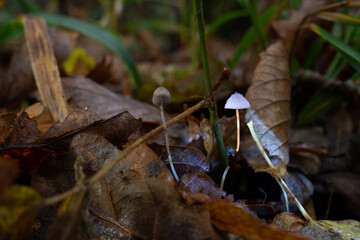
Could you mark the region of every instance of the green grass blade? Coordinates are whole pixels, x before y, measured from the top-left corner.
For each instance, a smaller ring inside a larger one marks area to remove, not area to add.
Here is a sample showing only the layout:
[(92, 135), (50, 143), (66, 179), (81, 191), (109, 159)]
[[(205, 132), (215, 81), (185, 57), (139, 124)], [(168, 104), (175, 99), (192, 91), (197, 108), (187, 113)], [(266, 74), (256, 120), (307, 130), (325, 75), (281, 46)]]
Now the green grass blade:
[[(242, 55), (249, 47), (255, 40), (256, 35), (254, 27), (250, 27), (250, 28), (246, 33), (244, 37), (241, 40), (238, 46), (232, 59), (229, 64), (229, 69), (231, 70), (235, 67)], [(260, 18), (260, 23), (262, 26), (266, 26), (270, 23), (273, 18), (277, 13), (279, 9), (277, 6), (273, 6), (268, 9), (267, 10)]]
[(30, 0), (15, 0), (16, 3), (21, 7), (25, 14), (26, 13), (38, 13), (42, 11), (40, 7), (34, 2)]
[(208, 26), (205, 36), (207, 38), (211, 35), (220, 27), (227, 22), (233, 19), (235, 19), (241, 17), (248, 16), (248, 15), (247, 11), (243, 10), (236, 10), (224, 14), (219, 17), (216, 19)]
[(351, 65), (358, 71), (360, 71), (360, 53), (345, 43), (338, 39), (333, 36), (325, 30), (315, 24), (310, 24), (310, 29), (334, 46)]
[(360, 24), (360, 20), (359, 18), (348, 15), (342, 13), (332, 12), (321, 12), (316, 16), (318, 17), (327, 20), (337, 22), (341, 22), (345, 23), (358, 25)]
[(5, 23), (0, 26), (0, 45), (22, 34), (23, 32), (23, 25), (21, 20), (19, 19), (13, 21)]
[(257, 39), (259, 43), (259, 46), (262, 52), (266, 47), (269, 43), (270, 42), (264, 30), (264, 24), (260, 23), (259, 19), (258, 18), (258, 14), (255, 6), (256, 2), (257, 1), (245, 0), (238, 0), (239, 4), (243, 6), (246, 10), (250, 16), (252, 22), (252, 26), (254, 26), (255, 34), (257, 35)]
[(44, 18), (48, 24), (60, 26), (80, 33), (97, 41), (112, 51), (120, 56), (127, 67), (134, 80), (136, 91), (137, 96), (139, 96), (141, 87), (141, 80), (139, 75), (134, 61), (132, 57), (127, 49), (123, 43), (120, 35), (114, 32), (111, 32), (99, 26), (82, 21), (72, 18), (59, 15), (51, 14), (40, 14), (36, 14), (36, 15)]

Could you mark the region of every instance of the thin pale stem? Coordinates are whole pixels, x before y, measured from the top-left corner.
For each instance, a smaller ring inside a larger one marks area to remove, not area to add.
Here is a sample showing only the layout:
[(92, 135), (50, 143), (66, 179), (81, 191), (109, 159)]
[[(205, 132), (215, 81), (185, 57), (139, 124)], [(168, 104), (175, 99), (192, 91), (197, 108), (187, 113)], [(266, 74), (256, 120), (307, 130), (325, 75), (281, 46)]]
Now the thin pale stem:
[(179, 181), (179, 178), (174, 167), (174, 163), (173, 165), (170, 149), (169, 144), (168, 130), (167, 129), (166, 122), (164, 114), (163, 105), (160, 105), (160, 110), (162, 121), (164, 127), (166, 147), (167, 150), (169, 163), (175, 179), (177, 181)]
[(301, 212), (306, 220), (312, 223), (312, 219), (308, 214), (301, 204), (294, 195), (280, 176), (279, 174), (272, 163), (269, 158), (258, 139), (253, 126), (253, 121), (249, 121), (247, 124), (251, 134), (258, 148), (270, 167), (271, 169), (270, 171), (275, 179), (279, 182), (280, 182), (282, 186), (290, 196), (298, 207)]
[(240, 148), (240, 122), (239, 111), (240, 110), (236, 109), (236, 113), (237, 127), (237, 141), (236, 152), (238, 152)]
[(220, 189), (223, 190), (224, 185), (226, 177), (227, 174), (230, 168), (230, 166), (227, 166), (223, 174), (221, 182)]

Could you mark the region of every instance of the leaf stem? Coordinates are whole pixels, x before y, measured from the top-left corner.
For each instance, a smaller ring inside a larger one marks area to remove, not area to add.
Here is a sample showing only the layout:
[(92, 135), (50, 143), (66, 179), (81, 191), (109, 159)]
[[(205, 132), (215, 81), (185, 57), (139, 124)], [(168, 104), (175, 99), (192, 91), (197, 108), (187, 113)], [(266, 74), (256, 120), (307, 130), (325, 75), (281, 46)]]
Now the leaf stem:
[(215, 136), (219, 150), (221, 159), (222, 159), (224, 167), (228, 166), (227, 165), (227, 157), (225, 148), (221, 132), (217, 114), (216, 109), (216, 103), (215, 98), (212, 91), (212, 86), (211, 82), (210, 75), (208, 60), (206, 45), (205, 34), (204, 20), (203, 7), (202, 0), (195, 0), (197, 14), (199, 38), (200, 38), (200, 53), (201, 53), (204, 72), (205, 77), (206, 89), (208, 95), (212, 96), (213, 100), (213, 106), (208, 108), (210, 116), (211, 121), (214, 129)]

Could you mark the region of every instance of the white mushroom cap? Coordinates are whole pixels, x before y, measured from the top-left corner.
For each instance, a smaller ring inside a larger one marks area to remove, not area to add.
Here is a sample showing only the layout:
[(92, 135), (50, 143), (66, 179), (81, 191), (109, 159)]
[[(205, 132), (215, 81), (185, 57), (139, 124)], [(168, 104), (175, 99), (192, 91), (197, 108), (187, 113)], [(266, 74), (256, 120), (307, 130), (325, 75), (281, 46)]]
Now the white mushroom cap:
[(246, 98), (243, 95), (239, 93), (236, 92), (230, 96), (225, 105), (225, 109), (245, 109), (250, 108), (250, 105)]

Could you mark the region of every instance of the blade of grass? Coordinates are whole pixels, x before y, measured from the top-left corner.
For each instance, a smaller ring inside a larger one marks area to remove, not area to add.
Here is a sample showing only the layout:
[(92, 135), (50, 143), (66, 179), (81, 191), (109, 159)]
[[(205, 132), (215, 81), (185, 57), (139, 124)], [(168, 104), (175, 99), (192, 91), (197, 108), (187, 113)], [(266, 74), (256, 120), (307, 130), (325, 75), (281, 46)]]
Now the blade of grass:
[[(241, 40), (238, 46), (232, 59), (229, 64), (229, 69), (231, 70), (235, 67), (242, 55), (255, 40), (256, 35), (254, 27), (252, 25)], [(260, 25), (265, 26), (267, 26), (276, 15), (280, 7), (274, 6), (266, 10), (266, 11), (260, 18)]]
[(141, 85), (142, 83), (139, 75), (134, 61), (132, 57), (127, 49), (123, 43), (120, 35), (114, 32), (111, 32), (99, 26), (82, 21), (72, 18), (64, 16), (52, 14), (45, 14), (41, 13), (36, 15), (44, 18), (48, 24), (54, 25), (61, 26), (66, 28), (80, 33), (97, 41), (121, 57), (127, 68), (134, 80), (134, 84), (136, 89), (136, 93), (139, 98), (140, 95)]
[[(196, 8), (198, 14), (197, 16), (199, 36), (200, 38), (200, 50), (201, 54), (205, 78), (206, 88), (208, 95), (213, 95), (209, 68), (206, 45), (205, 34), (204, 20), (202, 0), (195, 0)], [(213, 100), (214, 107), (209, 107), (210, 119), (212, 123), (214, 130), (215, 136), (219, 150), (221, 158), (225, 168), (227, 165), (227, 157), (225, 148), (221, 132), (217, 114), (216, 109), (216, 103), (214, 95), (212, 98)]]
[[(341, 55), (341, 53), (337, 52), (326, 72), (325, 76), (329, 78), (333, 79), (337, 78), (339, 74), (343, 68), (346, 64), (344, 61), (341, 61), (342, 60)], [(347, 26), (347, 27), (343, 41), (345, 42), (343, 43), (349, 44), (350, 40), (354, 38), (358, 29), (353, 26)], [(360, 10), (357, 15), (359, 18), (360, 16)]]
[(270, 42), (264, 30), (264, 24), (261, 24), (258, 18), (258, 16), (256, 8), (254, 5), (256, 2), (257, 1), (243, 0), (238, 0), (239, 4), (241, 4), (246, 10), (250, 16), (252, 23), (252, 24), (254, 27), (255, 33), (257, 36), (257, 41), (259, 42), (259, 46), (261, 51), (265, 50), (266, 47), (269, 43)]
[(327, 20), (337, 22), (341, 22), (350, 24), (354, 24), (358, 25), (360, 24), (360, 20), (359, 18), (344, 14), (335, 12), (321, 12), (316, 16), (318, 17)]
[(325, 30), (315, 24), (310, 24), (310, 29), (334, 46), (351, 65), (358, 71), (360, 71), (360, 53), (345, 43), (338, 39), (333, 36)]
[(16, 20), (2, 24), (0, 27), (0, 45), (22, 34), (23, 32), (23, 25), (21, 20), (20, 19), (16, 19)]
[(246, 10), (236, 10), (224, 14), (219, 17), (216, 19), (208, 26), (205, 36), (207, 38), (213, 34), (218, 28), (227, 22), (233, 19), (235, 19), (241, 17), (248, 16), (248, 14)]

